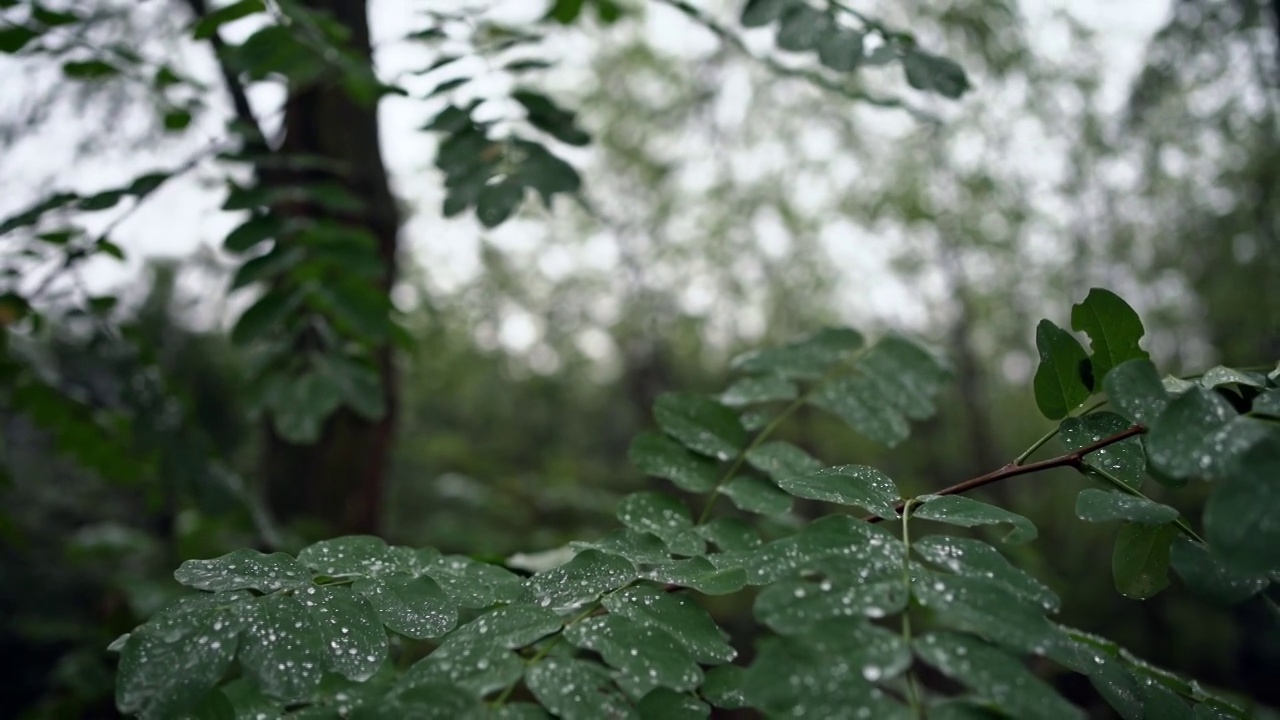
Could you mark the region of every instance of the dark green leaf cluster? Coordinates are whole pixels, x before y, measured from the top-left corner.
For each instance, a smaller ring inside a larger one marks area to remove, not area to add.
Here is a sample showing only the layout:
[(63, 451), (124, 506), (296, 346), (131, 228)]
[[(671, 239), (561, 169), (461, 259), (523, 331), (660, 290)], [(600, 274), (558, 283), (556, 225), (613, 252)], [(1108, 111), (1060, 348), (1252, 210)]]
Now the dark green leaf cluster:
[(955, 61), (919, 49), (911, 34), (891, 29), (882, 23), (839, 3), (829, 3), (817, 8), (805, 0), (746, 0), (741, 13), (741, 24), (748, 28), (775, 26), (775, 45), (781, 50), (798, 53), (815, 53), (821, 65), (833, 71), (846, 73), (869, 67), (900, 63), (908, 84), (918, 90), (934, 92), (951, 99), (960, 98), (971, 87), (964, 69)]

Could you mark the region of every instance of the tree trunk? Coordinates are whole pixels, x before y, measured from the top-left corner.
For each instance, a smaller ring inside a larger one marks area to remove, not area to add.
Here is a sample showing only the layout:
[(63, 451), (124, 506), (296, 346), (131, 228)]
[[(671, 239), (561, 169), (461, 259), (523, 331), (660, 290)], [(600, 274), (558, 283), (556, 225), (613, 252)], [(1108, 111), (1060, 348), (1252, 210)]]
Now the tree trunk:
[[(389, 343), (375, 350), (387, 412), (381, 420), (370, 421), (344, 408), (327, 420), (319, 443), (304, 446), (289, 443), (267, 427), (263, 461), (268, 500), (273, 510), (282, 521), (305, 518), (320, 521), (331, 531), (342, 533), (376, 533), (380, 523), (380, 509), (395, 417), (395, 381), (393, 359)], [(362, 211), (340, 215), (312, 206), (303, 209), (314, 219), (334, 220), (369, 231), (377, 238), (379, 255), (384, 271), (378, 281), (379, 291), (389, 294), (397, 275), (399, 211), (392, 194), (381, 154), (376, 103), (364, 104), (354, 101), (339, 83), (328, 82), (292, 91), (285, 105), (284, 136), (279, 155), (316, 157), (334, 161), (346, 169), (339, 180), (364, 203)], [(348, 49), (372, 63), (366, 0), (304, 0), (304, 6), (327, 13), (349, 30)], [(296, 183), (301, 178), (286, 171), (279, 179)], [(276, 170), (259, 173), (265, 182)]]

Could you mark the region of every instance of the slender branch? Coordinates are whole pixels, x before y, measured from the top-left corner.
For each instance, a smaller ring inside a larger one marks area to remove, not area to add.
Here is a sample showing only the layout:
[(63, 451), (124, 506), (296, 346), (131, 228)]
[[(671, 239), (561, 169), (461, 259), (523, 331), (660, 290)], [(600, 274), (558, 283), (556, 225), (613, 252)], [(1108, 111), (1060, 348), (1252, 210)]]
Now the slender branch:
[(805, 80), (825, 90), (839, 94), (847, 98), (884, 108), (901, 109), (921, 120), (936, 124), (940, 121), (936, 116), (909, 104), (898, 98), (870, 94), (847, 83), (841, 83), (820, 72), (787, 66), (774, 58), (755, 54), (736, 33), (685, 0), (659, 0), (675, 9), (714, 34), (741, 54), (764, 65), (777, 75)]
[[(269, 148), (265, 133), (254, 115), (244, 84), (224, 61), (227, 46), (216, 29), (209, 38), (209, 42), (214, 52), (216, 61), (228, 92), (231, 97), (236, 119), (246, 130), (249, 145), (265, 150)], [(204, 18), (208, 13), (207, 0), (184, 0), (198, 19)]]
[[(939, 496), (961, 494), (980, 487), (1014, 477), (1060, 467), (1071, 467), (1079, 469), (1083, 466), (1084, 457), (1093, 452), (1124, 440), (1148, 432), (1145, 426), (1138, 424), (1118, 433), (1066, 454), (1045, 460), (1023, 465), (1012, 462), (994, 471), (948, 487), (932, 494)], [(875, 523), (883, 519), (875, 515), (865, 517), (866, 522)], [(895, 506), (896, 511), (901, 512), (904, 503), (900, 503)]]

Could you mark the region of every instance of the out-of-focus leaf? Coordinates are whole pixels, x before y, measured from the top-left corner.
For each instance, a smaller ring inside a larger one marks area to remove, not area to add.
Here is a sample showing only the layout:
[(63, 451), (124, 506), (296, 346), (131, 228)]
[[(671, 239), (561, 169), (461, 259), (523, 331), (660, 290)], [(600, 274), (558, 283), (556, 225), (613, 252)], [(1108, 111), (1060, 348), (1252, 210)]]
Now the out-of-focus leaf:
[(1257, 444), (1240, 459), (1235, 470), (1209, 498), (1204, 513), (1204, 526), (1207, 540), (1214, 553), (1232, 568), (1245, 573), (1280, 573), (1280, 554), (1275, 551), (1280, 545), (1280, 526), (1275, 509), (1280, 505), (1280, 438), (1273, 432), (1266, 440)]
[(629, 457), (634, 467), (647, 474), (670, 480), (679, 488), (691, 492), (707, 492), (714, 488), (719, 476), (716, 462), (688, 450), (667, 436), (651, 433), (644, 433), (635, 438), (629, 450)]
[(746, 444), (747, 434), (739, 421), (736, 413), (707, 396), (685, 393), (667, 393), (658, 397), (654, 406), (654, 414), (658, 423), (666, 433), (693, 451), (723, 460), (733, 458)]
[(1123, 520), (1148, 525), (1164, 525), (1177, 519), (1179, 515), (1177, 509), (1143, 498), (1114, 491), (1089, 488), (1081, 491), (1077, 499), (1076, 514), (1080, 519), (1092, 522), (1103, 522), (1117, 520)]
[(1085, 716), (1083, 712), (1066, 702), (1050, 687), (1030, 673), (1019, 660), (972, 637), (950, 632), (929, 633), (914, 642), (915, 652), (925, 661), (946, 675), (964, 684), (980, 695), (1018, 717), (1048, 720), (1082, 720)]
[(1171, 566), (1193, 593), (1224, 606), (1234, 605), (1255, 595), (1270, 583), (1264, 573), (1241, 573), (1231, 568), (1206, 547), (1184, 536), (1179, 536), (1172, 544), (1170, 555)]

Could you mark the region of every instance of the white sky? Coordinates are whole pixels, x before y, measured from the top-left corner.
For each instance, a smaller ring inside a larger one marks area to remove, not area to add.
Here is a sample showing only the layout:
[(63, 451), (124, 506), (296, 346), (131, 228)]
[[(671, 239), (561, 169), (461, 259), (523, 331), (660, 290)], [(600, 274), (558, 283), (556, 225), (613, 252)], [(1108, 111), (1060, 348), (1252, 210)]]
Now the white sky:
[[(434, 142), (418, 129), (427, 116), (419, 102), (391, 98), (381, 109), (385, 154), (398, 195), (420, 211), (408, 220), (402, 235), (405, 247), (431, 270), (433, 281), (447, 285), (463, 280), (479, 269), (478, 252), (483, 230), (468, 217), (443, 222), (437, 215), (443, 190), (430, 167)], [(102, 259), (84, 270), (84, 279), (96, 292), (129, 282), (147, 256), (186, 256), (202, 245), (216, 248), (236, 219), (217, 211), (223, 193), (185, 179), (167, 186), (120, 226), (114, 235), (131, 255), (127, 264)], [(124, 182), (140, 172), (181, 162), (184, 153), (176, 148), (157, 153), (132, 152), (101, 157), (89, 162), (75, 162), (71, 137), (83, 128), (73, 118), (57, 118), (43, 131), (0, 160), (0, 218), (33, 201), (35, 184), (53, 178), (60, 186), (90, 192)], [(1066, 41), (1050, 18), (1054, 12), (1066, 10), (1094, 29), (1107, 72), (1103, 96), (1107, 104), (1119, 104), (1138, 66), (1149, 37), (1167, 18), (1168, 0), (1151, 0), (1117, 3), (1104, 0), (1021, 2), (1037, 51), (1048, 54), (1067, 52)], [(373, 0), (374, 41), (381, 46), (379, 64), (384, 77), (393, 78), (399, 70), (424, 66), (431, 58), (391, 39), (417, 24), (412, 15), (413, 4), (398, 0)], [(707, 35), (664, 6), (650, 16), (647, 32), (663, 47), (696, 51)], [(889, 277), (889, 251), (861, 245), (850, 265), (860, 277)], [(901, 307), (904, 288), (887, 281), (868, 295), (870, 304), (886, 313)], [(498, 0), (495, 4), (513, 17), (539, 15), (536, 4), (518, 0)], [(263, 87), (254, 96), (260, 109), (278, 105), (278, 93)], [(18, 70), (13, 60), (1, 59), (0, 86)], [(506, 242), (520, 244), (520, 225), (499, 230)], [(977, 89), (964, 102), (984, 103), (981, 78), (977, 78)], [(1031, 163), (1044, 162), (1046, 171), (1052, 170), (1052, 159), (1031, 158)], [(216, 136), (217, 120), (205, 127), (210, 136)], [(590, 50), (579, 45), (565, 51), (571, 54)], [(8, 106), (0, 92), (0, 113)], [(839, 244), (832, 244), (834, 254), (840, 256)], [(207, 57), (202, 58), (206, 70), (212, 67)], [(523, 345), (528, 338), (511, 337)]]

